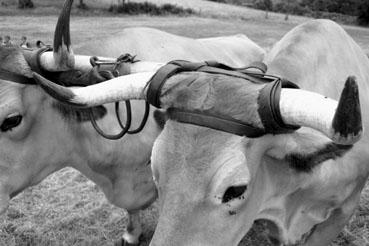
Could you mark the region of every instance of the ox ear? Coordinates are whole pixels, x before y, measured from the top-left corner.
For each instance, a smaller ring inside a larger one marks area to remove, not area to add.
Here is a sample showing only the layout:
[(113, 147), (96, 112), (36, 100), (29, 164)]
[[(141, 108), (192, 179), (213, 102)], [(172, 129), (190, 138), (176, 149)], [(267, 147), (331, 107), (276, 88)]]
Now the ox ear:
[(30, 78), (32, 78), (32, 73), (31, 69), (26, 60), (23, 54), (19, 48), (15, 47), (1, 47), (0, 45), (0, 69), (1, 69)]
[(160, 129), (163, 129), (167, 120), (168, 120), (168, 116), (165, 110), (162, 110), (158, 109), (154, 111), (153, 116), (155, 121), (158, 125)]

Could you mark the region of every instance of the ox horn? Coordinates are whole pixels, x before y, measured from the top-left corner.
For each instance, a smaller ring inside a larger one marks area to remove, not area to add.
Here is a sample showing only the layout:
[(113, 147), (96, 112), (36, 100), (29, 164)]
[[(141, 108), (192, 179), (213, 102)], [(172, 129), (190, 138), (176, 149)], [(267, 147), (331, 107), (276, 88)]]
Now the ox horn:
[(118, 77), (105, 82), (85, 87), (64, 87), (56, 84), (48, 80), (36, 73), (32, 74), (34, 78), (46, 92), (59, 101), (79, 107), (91, 107), (111, 102), (135, 99), (140, 99), (144, 100), (146, 97), (144, 90), (148, 82), (157, 71), (152, 72), (145, 72), (132, 74)]
[(59, 16), (55, 31), (53, 47), (53, 53), (55, 64), (58, 68), (59, 71), (69, 70), (74, 68), (74, 56), (73, 51), (71, 46), (70, 31), (70, 16), (73, 0), (66, 0), (64, 4), (60, 15)]
[[(53, 52), (44, 52), (41, 56), (39, 61), (41, 66), (44, 70), (54, 72), (67, 71), (73, 69), (82, 71), (87, 72), (92, 68), (90, 61), (91, 56), (78, 55), (74, 55), (71, 44), (70, 31), (70, 17), (73, 1), (74, 0), (66, 0), (64, 3), (63, 8), (59, 16), (55, 31), (54, 37), (53, 48)], [(136, 73), (150, 71), (159, 67), (163, 65), (162, 63), (152, 62), (139, 62), (131, 64), (129, 73)], [(118, 59), (102, 57), (99, 57), (100, 60), (106, 60), (115, 61)]]
[(333, 141), (338, 144), (347, 145), (351, 145), (359, 140), (363, 132), (358, 86), (355, 77), (348, 77), (338, 102), (323, 96), (319, 94), (302, 90), (288, 89), (282, 89), (281, 93), (280, 106), (281, 114), (283, 121), (287, 124), (304, 126), (313, 128), (322, 132)]
[(70, 33), (70, 14), (73, 2), (73, 0), (66, 0), (64, 3), (63, 8), (59, 16), (55, 31), (54, 37), (53, 48), (53, 52), (45, 52), (41, 54), (39, 62), (40, 62), (40, 65), (44, 70), (54, 72), (67, 71), (73, 69), (80, 69), (84, 71), (88, 71), (91, 67), (88, 56), (78, 56), (78, 65), (79, 66), (75, 67), (75, 57), (71, 46)]

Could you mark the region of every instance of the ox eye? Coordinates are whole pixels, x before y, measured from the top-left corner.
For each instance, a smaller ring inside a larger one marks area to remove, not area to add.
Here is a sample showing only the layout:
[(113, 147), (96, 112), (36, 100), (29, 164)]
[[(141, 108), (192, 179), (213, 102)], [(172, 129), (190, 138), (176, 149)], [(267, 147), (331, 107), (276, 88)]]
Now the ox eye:
[(226, 203), (232, 200), (237, 199), (243, 199), (244, 197), (243, 195), (244, 193), (247, 189), (247, 185), (241, 185), (239, 186), (232, 186), (228, 187), (224, 194), (222, 199), (222, 203)]
[(4, 132), (11, 130), (16, 127), (20, 124), (22, 120), (22, 116), (20, 115), (14, 115), (16, 116), (11, 116), (5, 119), (3, 122), (0, 127), (1, 131)]

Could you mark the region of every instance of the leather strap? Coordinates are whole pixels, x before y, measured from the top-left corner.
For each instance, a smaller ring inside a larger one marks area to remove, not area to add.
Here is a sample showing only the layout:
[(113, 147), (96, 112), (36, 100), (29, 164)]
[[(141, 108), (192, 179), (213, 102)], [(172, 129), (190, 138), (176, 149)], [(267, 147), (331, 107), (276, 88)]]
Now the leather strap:
[(250, 138), (254, 138), (262, 136), (266, 133), (263, 129), (257, 128), (238, 120), (224, 116), (217, 116), (202, 112), (196, 111), (186, 111), (174, 108), (169, 108), (167, 111), (169, 118), (178, 122), (192, 124), (226, 132), (240, 136), (246, 136)]
[(48, 51), (52, 51), (52, 48), (48, 47), (44, 47), (39, 49), (31, 51), (31, 55), (25, 57), (28, 63), (31, 68), (31, 70), (40, 74), (45, 74), (46, 71), (41, 67), (40, 62), (40, 58), (43, 53)]
[(250, 69), (252, 68), (260, 70), (261, 73), (265, 74), (267, 71), (267, 66), (266, 64), (262, 62), (256, 61), (257, 62), (253, 62), (246, 67), (244, 68), (246, 69)]
[(149, 83), (149, 86), (147, 96), (147, 101), (152, 105), (158, 108), (160, 108), (160, 96), (161, 90), (166, 80), (175, 74), (184, 71), (181, 67), (173, 64), (168, 64), (160, 68), (158, 72), (152, 77)]
[[(150, 104), (160, 109), (160, 96), (161, 90), (163, 86), (167, 79), (176, 74), (182, 72), (191, 71), (195, 71), (208, 73), (215, 74), (221, 74), (234, 77), (241, 78), (248, 80), (254, 83), (262, 84), (270, 82), (275, 80), (268, 77), (264, 77), (262, 73), (253, 73), (246, 70), (252, 67), (239, 68), (239, 69), (230, 67), (224, 64), (214, 61), (210, 61), (195, 63), (190, 62), (181, 60), (176, 60), (170, 62), (166, 65), (160, 68), (157, 73), (153, 76), (149, 82), (149, 85), (147, 93), (147, 99)], [(265, 68), (267, 66), (264, 64)]]
[(242, 68), (234, 68), (216, 61), (207, 61), (199, 63), (192, 63), (187, 61), (178, 60), (168, 63), (173, 64), (180, 66), (185, 71), (195, 71), (208, 73), (215, 74), (221, 74), (234, 77), (241, 78), (248, 80), (254, 83), (262, 84), (266, 82), (263, 78), (264, 73), (257, 73), (248, 71), (250, 68), (254, 68), (254, 66), (250, 66)]
[(258, 112), (264, 127), (264, 129), (255, 127), (238, 120), (226, 116), (214, 115), (204, 112), (193, 110), (195, 111), (189, 111), (173, 108), (169, 108), (167, 111), (170, 119), (178, 121), (178, 122), (192, 124), (207, 127), (213, 129), (222, 131), (241, 136), (245, 136), (251, 138), (256, 138), (264, 135), (268, 133), (278, 134), (279, 133), (284, 133), (296, 130), (300, 127), (298, 126), (288, 125), (283, 122), (280, 112), (279, 104), (281, 88), (293, 88), (298, 89), (297, 85), (289, 81), (281, 79), (277, 79), (275, 82), (267, 84), (261, 91), (258, 100), (259, 107)]
[(283, 79), (277, 79), (275, 82), (267, 84), (260, 92), (258, 99), (258, 112), (263, 125), (266, 131), (267, 132), (276, 134), (281, 133), (285, 133), (289, 131), (298, 130), (299, 126), (288, 125), (284, 123), (281, 114), (279, 105), (281, 89), (286, 88), (298, 89), (299, 87), (295, 84), (287, 80)]

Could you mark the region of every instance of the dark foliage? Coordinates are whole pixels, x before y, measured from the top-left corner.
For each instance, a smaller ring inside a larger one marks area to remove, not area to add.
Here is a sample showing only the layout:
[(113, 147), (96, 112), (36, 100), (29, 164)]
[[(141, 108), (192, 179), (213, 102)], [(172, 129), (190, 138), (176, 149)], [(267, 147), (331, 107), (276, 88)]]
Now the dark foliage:
[(273, 11), (282, 13), (298, 15), (308, 15), (312, 12), (310, 8), (302, 5), (297, 2), (293, 1), (284, 1), (277, 3), (274, 7)]
[(313, 11), (327, 12), (331, 12), (343, 14), (348, 15), (356, 15), (357, 11), (357, 7), (359, 3), (360, 0), (302, 0), (301, 5), (309, 8)]
[(210, 1), (222, 3), (226, 3), (228, 1), (224, 0), (208, 0)]
[(194, 10), (189, 8), (185, 8), (171, 4), (166, 4), (159, 6), (155, 4), (147, 2), (127, 2), (129, 3), (124, 3), (120, 5), (111, 5), (109, 9), (110, 12), (127, 14), (132, 15), (142, 14), (157, 15), (188, 15), (195, 14)]
[(84, 3), (84, 0), (80, 0), (78, 6), (77, 4), (77, 8), (84, 10), (88, 10), (88, 6)]
[(270, 11), (273, 10), (273, 4), (271, 0), (255, 0), (253, 3), (254, 8), (264, 10)]
[(277, 0), (208, 0), (215, 2), (221, 2), (236, 5), (245, 6), (266, 11), (266, 19), (269, 11), (284, 13), (286, 14), (286, 21), (289, 14), (297, 15), (301, 15), (316, 18), (324, 18), (347, 24), (352, 24), (369, 25), (369, 0)]
[(369, 24), (369, 1), (367, 0), (362, 0), (358, 7), (358, 14), (357, 21), (359, 25), (364, 25), (368, 26)]
[(33, 8), (34, 6), (33, 2), (31, 1), (33, 0), (18, 0), (18, 8), (23, 8), (21, 9), (28, 8)]

